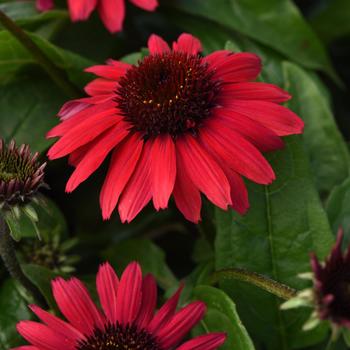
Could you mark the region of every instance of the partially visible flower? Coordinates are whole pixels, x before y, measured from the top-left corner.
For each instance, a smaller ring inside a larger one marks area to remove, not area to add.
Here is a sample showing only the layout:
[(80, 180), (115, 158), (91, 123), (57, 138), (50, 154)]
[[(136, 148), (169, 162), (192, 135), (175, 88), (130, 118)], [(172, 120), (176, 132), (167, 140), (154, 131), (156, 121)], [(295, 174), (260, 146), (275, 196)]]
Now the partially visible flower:
[(331, 252), (324, 263), (320, 263), (315, 254), (311, 254), (311, 261), (312, 273), (306, 273), (301, 275), (302, 278), (313, 280), (313, 287), (304, 290), (298, 293), (296, 297), (282, 304), (282, 309), (287, 309), (302, 306), (312, 307), (314, 311), (304, 327), (304, 331), (314, 328), (322, 321), (328, 321), (336, 334), (338, 330), (343, 327), (350, 329), (350, 245), (344, 255), (342, 252), (343, 230), (339, 229), (336, 242)]
[(0, 209), (7, 210), (17, 206), (23, 206), (29, 203), (40, 187), (44, 186), (44, 170), (46, 163), (42, 164), (38, 162), (38, 153), (32, 155), (28, 145), (21, 145), (20, 147), (16, 147), (15, 141), (11, 141), (8, 146), (6, 146), (4, 140), (0, 139)]
[(61, 137), (48, 152), (49, 159), (56, 159), (69, 155), (69, 162), (76, 168), (66, 186), (66, 192), (72, 192), (96, 170), (112, 152), (110, 166), (100, 196), (103, 219), (109, 219), (116, 206), (123, 222), (130, 222), (152, 199), (156, 210), (165, 209), (172, 194), (176, 205), (188, 220), (195, 222), (200, 221), (201, 193), (205, 194), (210, 201), (222, 209), (233, 208), (243, 215), (249, 208), (248, 195), (243, 176), (258, 184), (270, 184), (275, 178), (274, 171), (261, 153), (283, 148), (282, 136), (303, 133), (303, 121), (291, 111), (280, 104), (290, 98), (289, 94), (275, 85), (251, 81), (257, 78), (261, 70), (261, 61), (257, 55), (249, 53), (233, 53), (227, 50), (217, 51), (205, 57), (201, 56), (202, 46), (198, 39), (188, 34), (182, 34), (171, 49), (163, 39), (155, 35), (151, 36), (148, 43), (150, 54), (136, 65), (110, 60), (104, 65), (89, 67), (87, 71), (99, 76), (85, 87), (85, 91), (91, 96), (66, 103), (59, 113), (62, 122), (48, 133), (48, 137)]
[[(68, 0), (69, 11), (72, 21), (82, 21), (88, 19), (94, 9), (97, 9), (102, 20), (106, 28), (112, 33), (118, 32), (122, 30), (125, 14), (125, 0)], [(154, 11), (158, 5), (158, 0), (130, 0), (134, 5), (147, 11)], [(45, 11), (53, 7), (53, 0), (37, 0), (37, 8), (41, 11)]]
[(140, 266), (134, 262), (127, 267), (119, 279), (109, 264), (101, 264), (96, 280), (97, 291), (102, 311), (95, 305), (83, 283), (75, 277), (67, 281), (60, 278), (53, 281), (52, 286), (54, 297), (60, 310), (67, 320), (66, 322), (36, 306), (31, 306), (32, 310), (42, 322), (22, 321), (17, 325), (17, 331), (34, 347), (20, 347), (16, 350), (32, 349), (37, 350), (98, 350), (126, 349), (131, 350), (166, 350), (170, 349), (185, 350), (215, 350), (224, 343), (226, 337), (225, 333), (209, 333), (181, 343), (192, 327), (200, 321), (204, 315), (206, 310), (205, 304), (199, 301), (191, 303), (177, 311), (176, 310), (182, 287), (155, 313), (157, 301), (157, 287), (153, 275), (148, 275), (143, 278)]

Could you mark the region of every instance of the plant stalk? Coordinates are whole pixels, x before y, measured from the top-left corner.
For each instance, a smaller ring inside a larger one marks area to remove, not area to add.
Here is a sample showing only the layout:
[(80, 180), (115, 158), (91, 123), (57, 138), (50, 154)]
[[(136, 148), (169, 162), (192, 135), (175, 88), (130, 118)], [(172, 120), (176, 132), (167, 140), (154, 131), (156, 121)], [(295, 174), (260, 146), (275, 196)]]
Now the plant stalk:
[(9, 227), (0, 212), (0, 255), (6, 268), (11, 276), (13, 278), (21, 284), (33, 297), (37, 303), (41, 306), (45, 306), (45, 301), (42, 295), (37, 287), (27, 278), (23, 272), (21, 267), (17, 259), (13, 240), (10, 234)]
[(38, 46), (26, 32), (20, 27), (9, 17), (2, 11), (0, 9), (0, 22), (4, 28), (8, 30), (28, 51), (33, 57), (37, 61), (50, 77), (63, 92), (69, 97), (74, 99), (80, 97), (80, 92), (69, 80), (65, 71), (56, 66)]
[(210, 278), (210, 283), (215, 284), (224, 279), (235, 280), (241, 281), (249, 283), (281, 298), (285, 300), (288, 300), (295, 296), (297, 292), (296, 290), (288, 286), (281, 283), (275, 281), (267, 277), (254, 272), (251, 272), (244, 269), (236, 268), (230, 268), (217, 271), (212, 274)]

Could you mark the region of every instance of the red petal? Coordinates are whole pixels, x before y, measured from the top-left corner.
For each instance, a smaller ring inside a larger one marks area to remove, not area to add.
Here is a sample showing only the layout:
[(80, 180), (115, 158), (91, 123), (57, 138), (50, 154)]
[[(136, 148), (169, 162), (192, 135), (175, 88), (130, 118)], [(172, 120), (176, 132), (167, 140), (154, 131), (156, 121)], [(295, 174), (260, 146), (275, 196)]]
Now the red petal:
[(65, 120), (73, 116), (89, 107), (89, 104), (81, 102), (81, 99), (77, 99), (79, 100), (74, 100), (66, 102), (62, 107), (58, 113), (58, 117), (59, 116), (61, 120)]
[(153, 34), (152, 34), (149, 39), (148, 42), (148, 47), (151, 54), (160, 54), (168, 52), (170, 52), (170, 50), (169, 46), (160, 36)]
[(111, 80), (117, 80), (124, 75), (125, 75), (126, 71), (131, 67), (131, 65), (127, 63), (115, 61), (116, 62), (112, 65), (98, 65), (90, 67), (84, 70), (87, 72), (92, 73), (100, 77)]
[(131, 323), (135, 320), (140, 308), (141, 302), (141, 297), (142, 275), (141, 268), (136, 262), (132, 262), (127, 266), (122, 275), (118, 289), (117, 299), (116, 304), (117, 305), (116, 314), (117, 321), (123, 325), (128, 325), (126, 324)]
[(156, 307), (157, 301), (157, 286), (155, 278), (149, 273), (143, 280), (142, 287), (142, 297), (141, 306), (137, 318), (136, 323), (140, 329), (145, 328), (150, 322), (153, 316)]
[(202, 144), (209, 148), (214, 152), (218, 154), (218, 157), (225, 160), (226, 165), (233, 169), (238, 173), (246, 177), (259, 184), (270, 184), (275, 178), (274, 173), (269, 163), (255, 147), (236, 132), (228, 127), (223, 127), (214, 120), (210, 120), (205, 127), (201, 128), (200, 137)]
[(177, 173), (175, 185), (173, 193), (176, 205), (181, 212), (187, 220), (197, 223), (200, 219), (201, 203), (201, 197), (199, 191), (190, 178), (187, 173), (185, 165), (182, 162), (181, 157), (177, 157)]
[(113, 268), (107, 263), (100, 265), (96, 280), (96, 285), (101, 305), (106, 316), (108, 320), (111, 324), (115, 324), (117, 320), (117, 295), (119, 280)]
[(93, 302), (86, 288), (81, 281), (75, 278), (70, 279), (69, 281), (64, 281), (61, 277), (52, 282), (52, 288), (54, 297), (61, 312), (73, 326), (85, 335), (92, 335), (96, 327), (103, 329), (104, 325), (102, 316)]
[(157, 8), (158, 4), (158, 1), (156, 0), (130, 0), (134, 5), (139, 7), (145, 10), (149, 11), (153, 11)]
[(295, 113), (284, 107), (274, 103), (262, 101), (244, 101), (236, 100), (231, 102), (229, 105), (225, 105), (232, 110), (247, 116), (257, 122), (270, 129), (280, 136), (283, 136), (303, 133), (304, 123)]
[(133, 134), (123, 142), (113, 153), (109, 169), (100, 194), (100, 205), (102, 209), (102, 214), (104, 219), (109, 219), (117, 203), (122, 192), (130, 178), (140, 157), (143, 146), (143, 140), (139, 134)]
[(163, 349), (168, 349), (179, 343), (193, 327), (195, 325), (202, 319), (206, 311), (206, 305), (202, 302), (193, 302), (182, 309), (174, 316), (172, 320), (159, 331), (156, 335), (160, 342)]
[(97, 4), (97, 0), (68, 0), (68, 4), (71, 18), (74, 21), (86, 20), (90, 15), (91, 13), (95, 8)]
[(176, 349), (177, 350), (214, 350), (218, 348), (222, 345), (223, 345), (227, 337), (228, 336), (224, 333), (211, 333), (199, 336), (198, 336), (186, 342)]
[(208, 197), (208, 199), (221, 208), (225, 209), (231, 204), (230, 195), (230, 187), (227, 179), (221, 168), (197, 141), (192, 135), (187, 135), (184, 137), (179, 138), (176, 142), (177, 156), (181, 158), (181, 162), (184, 166), (189, 176), (196, 187)]
[(115, 33), (121, 31), (123, 26), (123, 23), (125, 15), (125, 0), (99, 0), (98, 10), (101, 18), (105, 26), (111, 33)]
[(119, 214), (122, 222), (131, 222), (150, 200), (152, 196), (151, 171), (151, 142), (145, 142), (140, 158), (133, 174), (123, 192), (118, 206)]
[(221, 79), (225, 82), (231, 82), (229, 83), (237, 82), (253, 80), (258, 76), (261, 70), (261, 60), (257, 55), (249, 53), (236, 53), (228, 56), (219, 63), (215, 63), (209, 67), (215, 69), (214, 78)]
[(103, 78), (97, 78), (86, 85), (84, 89), (87, 94), (91, 96), (100, 95), (108, 95), (113, 94), (117, 87), (118, 86), (116, 81), (107, 80)]
[(224, 62), (230, 56), (234, 54), (230, 51), (226, 50), (218, 50), (220, 51), (216, 51), (208, 55), (203, 58), (203, 62), (209, 64), (212, 69), (216, 69), (216, 67)]
[(223, 85), (218, 99), (218, 103), (224, 105), (227, 101), (228, 103), (234, 100), (263, 100), (271, 102), (280, 103), (284, 102), (290, 99), (291, 97), (287, 92), (275, 85), (259, 82), (239, 82), (241, 83), (227, 84)]
[(118, 124), (122, 118), (115, 114), (117, 113), (115, 109), (111, 109), (92, 116), (76, 126), (65, 134), (65, 135), (52, 146), (48, 152), (48, 156), (51, 160), (63, 157), (82, 146), (86, 144), (94, 139), (106, 130), (114, 125)]
[(179, 36), (178, 41), (173, 43), (173, 50), (175, 51), (179, 51), (194, 55), (196, 55), (201, 52), (203, 51), (203, 49), (200, 40), (190, 34), (184, 33)]
[(98, 138), (85, 154), (83, 158), (80, 161), (75, 170), (71, 176), (66, 186), (66, 192), (71, 192), (90, 176), (100, 166), (107, 156), (110, 151), (115, 147), (128, 135), (127, 124), (122, 121), (121, 120), (118, 124), (106, 132)]
[(151, 178), (152, 186), (153, 202), (156, 210), (162, 209), (167, 207), (170, 196), (173, 190), (176, 176), (176, 156), (174, 143), (170, 135), (161, 135), (156, 137), (152, 144), (151, 155), (152, 159), (151, 162), (152, 173)]
[(53, 8), (54, 6), (53, 0), (36, 0), (36, 8), (40, 11), (47, 11)]

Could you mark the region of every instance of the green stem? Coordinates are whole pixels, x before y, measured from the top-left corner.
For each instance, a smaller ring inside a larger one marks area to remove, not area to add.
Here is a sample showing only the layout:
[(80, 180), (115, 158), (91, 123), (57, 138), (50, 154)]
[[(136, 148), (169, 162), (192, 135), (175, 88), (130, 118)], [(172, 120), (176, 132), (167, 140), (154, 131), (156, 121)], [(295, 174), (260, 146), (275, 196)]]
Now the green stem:
[(20, 28), (17, 24), (2, 11), (0, 9), (0, 23), (21, 43), (41, 66), (47, 73), (50, 77), (56, 84), (65, 94), (71, 98), (77, 98), (80, 96), (80, 92), (69, 80), (67, 76), (65, 71), (56, 66), (47, 56), (37, 45), (25, 31)]
[(23, 272), (21, 267), (17, 259), (12, 237), (11, 237), (9, 228), (5, 220), (0, 213), (0, 255), (3, 261), (6, 268), (11, 276), (16, 280), (33, 296), (35, 300), (39, 305), (43, 306), (45, 305), (45, 301), (42, 295), (36, 286), (27, 278)]
[(231, 268), (217, 271), (212, 274), (210, 280), (211, 284), (217, 284), (220, 280), (225, 279), (236, 280), (246, 282), (256, 286), (262, 289), (283, 299), (287, 300), (295, 296), (297, 291), (294, 289), (288, 286), (273, 280), (257, 273), (238, 268)]

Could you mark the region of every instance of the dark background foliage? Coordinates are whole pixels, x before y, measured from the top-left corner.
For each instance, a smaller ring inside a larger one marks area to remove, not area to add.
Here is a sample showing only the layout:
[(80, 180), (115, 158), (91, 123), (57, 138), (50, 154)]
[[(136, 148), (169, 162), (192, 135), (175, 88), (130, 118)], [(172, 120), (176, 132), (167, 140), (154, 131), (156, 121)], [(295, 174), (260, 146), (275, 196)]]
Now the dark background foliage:
[[(93, 77), (83, 71), (84, 67), (112, 58), (138, 62), (140, 48), (145, 47), (150, 33), (157, 33), (170, 42), (183, 32), (189, 32), (201, 38), (206, 53), (225, 47), (234, 51), (252, 51), (262, 56), (264, 67), (261, 79), (282, 86), (293, 94), (289, 106), (306, 121), (305, 135), (286, 138), (286, 149), (268, 156), (277, 174), (277, 182), (267, 187), (248, 184), (251, 209), (245, 217), (214, 209), (207, 202), (203, 209), (203, 222), (196, 226), (184, 220), (171, 202), (169, 209), (158, 213), (150, 206), (130, 224), (122, 225), (116, 213), (110, 221), (102, 221), (97, 197), (106, 171), (106, 163), (74, 193), (68, 195), (64, 192), (65, 184), (72, 170), (65, 159), (49, 163), (46, 179), (52, 190), (44, 192), (51, 204), (42, 212), (41, 230), (44, 234), (41, 244), (47, 246), (49, 258), (43, 259), (41, 254), (25, 254), (30, 249), (37, 253), (36, 239), (23, 225), (22, 240), (17, 246), (25, 271), (44, 293), (50, 306), (54, 308), (48, 281), (58, 273), (70, 273), (73, 265), (77, 274), (93, 287), (93, 276), (100, 262), (108, 260), (120, 271), (134, 258), (140, 261), (144, 271), (154, 273), (163, 292), (168, 295), (182, 278), (187, 284), (183, 299), (200, 298), (208, 303), (209, 311), (205, 320), (195, 331), (226, 330), (230, 337), (223, 349), (324, 349), (328, 332), (323, 325), (311, 332), (302, 332), (301, 328), (311, 312), (307, 309), (294, 312), (280, 311), (278, 298), (241, 282), (223, 281), (218, 288), (204, 286), (211, 271), (223, 268), (240, 267), (261, 273), (295, 288), (305, 287), (295, 275), (309, 270), (309, 251), (316, 251), (322, 258), (327, 254), (338, 226), (343, 225), (348, 243), (350, 239), (350, 191), (348, 141), (350, 137), (349, 109), (350, 81), (350, 0), (162, 0), (156, 13), (148, 13), (128, 5), (124, 31), (117, 35), (109, 35), (95, 13), (88, 22), (70, 24), (64, 1), (58, 1), (56, 9), (47, 13), (37, 14), (33, 1), (18, 1), (0, 0), (0, 8), (17, 21), (56, 64), (67, 73), (71, 82), (81, 89)], [(55, 116), (60, 106), (69, 98), (53, 84), (31, 56), (12, 36), (0, 27), (0, 137), (28, 143), (44, 157), (49, 143), (43, 135), (59, 121)], [(18, 320), (32, 317), (25, 307), (28, 301), (22, 290), (0, 268), (0, 350), (21, 344), (13, 326)]]

